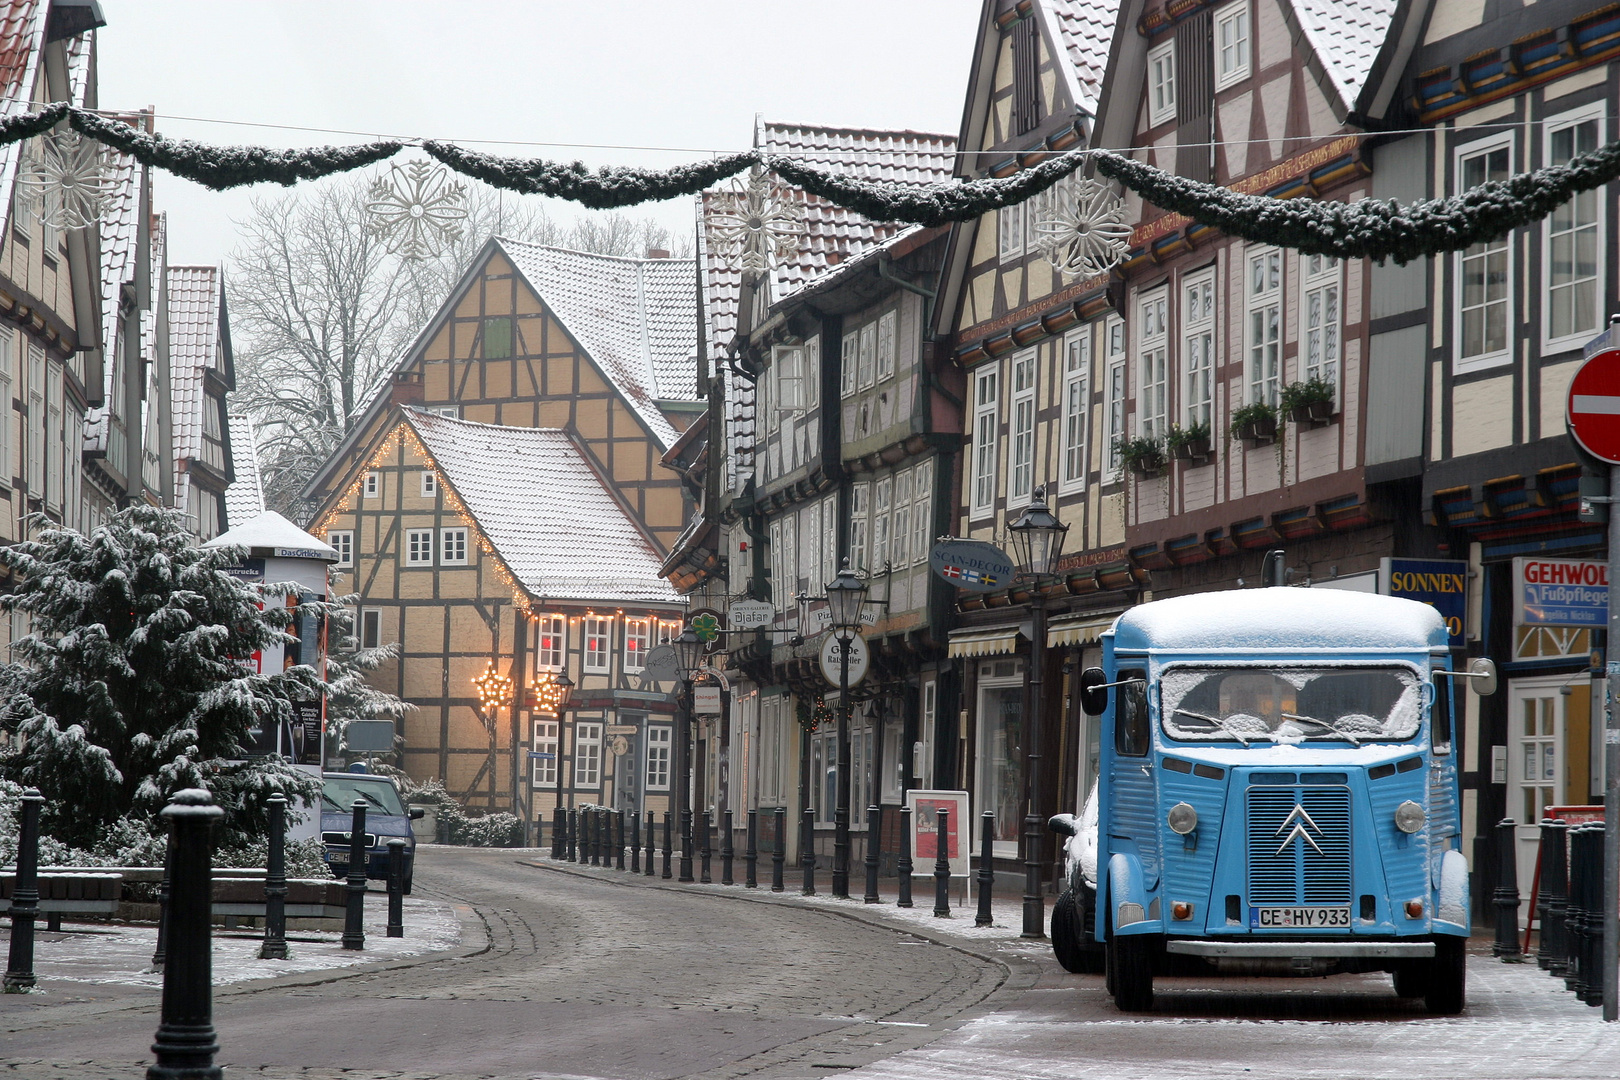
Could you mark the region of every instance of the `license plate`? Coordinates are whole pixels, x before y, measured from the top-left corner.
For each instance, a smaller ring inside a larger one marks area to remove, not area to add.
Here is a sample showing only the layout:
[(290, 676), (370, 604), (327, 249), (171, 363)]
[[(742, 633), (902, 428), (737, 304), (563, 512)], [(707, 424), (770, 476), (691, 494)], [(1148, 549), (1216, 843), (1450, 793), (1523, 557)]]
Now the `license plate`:
[(326, 853), (326, 861), (329, 863), (346, 863), (348, 860), (348, 852), (334, 852), (330, 851)]
[(1349, 907), (1313, 907), (1292, 906), (1288, 907), (1251, 907), (1251, 928), (1348, 928), (1351, 924)]

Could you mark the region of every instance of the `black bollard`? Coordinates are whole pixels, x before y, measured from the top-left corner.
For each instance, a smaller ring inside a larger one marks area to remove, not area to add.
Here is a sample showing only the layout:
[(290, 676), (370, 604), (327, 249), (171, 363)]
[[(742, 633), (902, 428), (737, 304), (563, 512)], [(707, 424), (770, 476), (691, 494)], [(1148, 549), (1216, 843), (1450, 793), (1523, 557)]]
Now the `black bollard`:
[(403, 903), (404, 855), (406, 840), (396, 837), (387, 841), (388, 855), (388, 877), (387, 881), (388, 903), (386, 936), (392, 938), (400, 938), (404, 936), (402, 907)]
[(285, 901), (288, 892), (285, 871), (285, 812), (287, 801), (281, 794), (276, 794), (267, 799), (268, 821), (268, 862), (265, 889), (266, 915), (263, 940), (260, 952), (260, 959), (288, 959), (286, 935)]
[(1579, 945), (1576, 952), (1577, 982), (1575, 989), (1578, 999), (1593, 1007), (1602, 1006), (1603, 994), (1602, 972), (1604, 939), (1603, 896), (1603, 858), (1604, 824), (1592, 823), (1579, 828), (1572, 833), (1571, 856), (1572, 884), (1577, 870), (1581, 880), (1581, 911)]
[(693, 882), (693, 812), (689, 809), (681, 809), (681, 847), (678, 880), (683, 883)]
[(993, 922), (992, 911), (994, 812), (986, 810), (982, 814), (982, 832), (980, 862), (978, 873), (978, 905), (975, 920), (975, 926), (990, 926)]
[(936, 840), (936, 848), (937, 854), (934, 871), (935, 885), (935, 905), (933, 913), (935, 917), (950, 918), (949, 892), (950, 872), (948, 838), (949, 809), (942, 806), (937, 809)]
[(656, 849), (655, 828), (655, 816), (653, 811), (649, 810), (646, 814), (646, 843), (645, 866), (644, 872), (645, 876), (655, 876), (655, 853)]
[(672, 878), (673, 815), (672, 811), (665, 810), (663, 817), (663, 838), (661, 878), (667, 880)]
[(898, 907), (913, 908), (912, 887), (913, 866), (911, 836), (912, 810), (910, 806), (902, 806), (899, 810), (900, 816), (899, 853), (897, 868)]
[(758, 857), (757, 842), (757, 809), (749, 809), (747, 813), (747, 825), (746, 846), (744, 855), (745, 869), (745, 888), (757, 888), (757, 861)]
[(632, 813), (630, 816), (631, 830), (630, 850), (631, 860), (630, 872), (634, 874), (641, 874), (641, 818), (639, 813)]
[(1538, 911), (1541, 929), (1537, 953), (1537, 966), (1554, 973), (1562, 973), (1565, 957), (1563, 935), (1567, 898), (1566, 824), (1561, 820), (1543, 819), (1541, 826), (1540, 859), (1541, 863)]
[(1568, 830), (1569, 854), (1568, 872), (1569, 876), (1565, 920), (1565, 936), (1567, 956), (1564, 972), (1564, 987), (1580, 996), (1583, 991), (1583, 980), (1586, 974), (1583, 970), (1587, 913), (1586, 904), (1590, 894), (1587, 863), (1584, 857), (1584, 825)]
[(155, 950), (152, 959), (153, 968), (162, 968), (166, 961), (167, 941), (168, 911), (172, 873), (172, 846), (166, 846), (164, 873), (159, 885), (158, 896), (158, 921)]
[(161, 814), (170, 829), (171, 894), (169, 908), (169, 934), (172, 957), (165, 966), (161, 1003), (161, 1019), (151, 1048), (155, 1061), (147, 1070), (147, 1080), (222, 1080), (222, 1069), (213, 1063), (219, 1047), (212, 1019), (211, 962), (211, 830), (224, 815), (204, 789), (187, 789), (176, 793)]
[(10, 914), (11, 927), (8, 966), (3, 979), (4, 993), (26, 993), (37, 984), (33, 968), (34, 952), (34, 934), (38, 903), (38, 873), (39, 819), (44, 800), (37, 789), (30, 787), (21, 795), (21, 819), (19, 823), (17, 863)]
[(707, 810), (698, 815), (700, 842), (699, 852), (700, 858), (700, 883), (711, 883), (711, 827), (710, 814)]
[(600, 865), (600, 814), (594, 806), (586, 809), (588, 823), (586, 828), (587, 844), (587, 863), (593, 867)]
[(563, 857), (565, 861), (577, 861), (577, 818), (575, 809), (570, 808), (566, 811), (565, 820), (565, 840)]
[(786, 812), (785, 807), (776, 807), (773, 812), (774, 832), (772, 856), (772, 878), (771, 891), (777, 893), (785, 892), (784, 876), (786, 851), (785, 836), (785, 822)]
[(882, 902), (878, 890), (878, 875), (880, 863), (881, 828), (882, 810), (880, 805), (870, 805), (867, 810), (868, 820), (868, 832), (864, 862), (866, 877), (866, 889), (862, 900), (868, 904), (876, 904)]
[(722, 828), (720, 840), (720, 846), (722, 865), (722, 873), (721, 884), (726, 885), (735, 885), (733, 873), (734, 867), (734, 849), (733, 838), (734, 820), (732, 811), (728, 810), (722, 813)]
[(1498, 884), (1495, 890), (1493, 902), (1496, 909), (1496, 930), (1493, 955), (1509, 963), (1523, 962), (1517, 928), (1517, 911), (1520, 905), (1516, 869), (1516, 823), (1512, 818), (1502, 820), (1497, 827), (1498, 849), (1500, 863)]
[(344, 950), (364, 950), (364, 927), (363, 929), (364, 904), (367, 888), (368, 850), (365, 843), (366, 802), (360, 798), (353, 801), (347, 885), (347, 905), (345, 927), (341, 941)]
[(566, 824), (565, 826), (566, 814), (563, 806), (559, 805), (554, 808), (552, 831), (552, 859), (561, 861), (564, 854)]
[(616, 828), (615, 859), (615, 868), (623, 872), (626, 868), (625, 856), (626, 826), (626, 812), (621, 809), (614, 814), (614, 824)]
[(814, 848), (814, 810), (807, 807), (803, 813), (801, 832), (801, 864), (803, 881), (801, 891), (803, 895), (816, 895), (815, 876), (816, 858)]

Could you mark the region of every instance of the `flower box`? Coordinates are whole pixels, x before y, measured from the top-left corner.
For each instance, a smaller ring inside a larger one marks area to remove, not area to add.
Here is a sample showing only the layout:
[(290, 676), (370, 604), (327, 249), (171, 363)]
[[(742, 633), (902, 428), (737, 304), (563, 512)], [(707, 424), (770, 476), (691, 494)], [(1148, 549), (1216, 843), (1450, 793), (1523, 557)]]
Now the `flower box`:
[(1313, 401), (1293, 406), (1289, 413), (1290, 420), (1297, 425), (1314, 427), (1323, 426), (1332, 422), (1335, 412), (1335, 407), (1333, 401)]
[(1171, 453), (1174, 459), (1199, 464), (1209, 461), (1211, 450), (1210, 440), (1208, 436), (1197, 436), (1181, 442), (1171, 447)]
[(1275, 441), (1277, 433), (1277, 421), (1275, 417), (1257, 417), (1238, 424), (1235, 429), (1237, 436), (1245, 442), (1256, 446), (1269, 444)]

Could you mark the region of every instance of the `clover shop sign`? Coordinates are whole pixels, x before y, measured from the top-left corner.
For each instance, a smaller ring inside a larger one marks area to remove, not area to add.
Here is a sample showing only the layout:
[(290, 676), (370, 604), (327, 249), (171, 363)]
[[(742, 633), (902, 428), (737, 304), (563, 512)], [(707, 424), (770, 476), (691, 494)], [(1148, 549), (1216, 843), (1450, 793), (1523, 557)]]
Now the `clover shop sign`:
[(1385, 558), (1381, 562), (1379, 579), (1380, 593), (1415, 600), (1435, 608), (1445, 622), (1448, 632), (1448, 644), (1453, 647), (1465, 646), (1467, 565), (1467, 561)]
[(1580, 627), (1603, 627), (1607, 625), (1609, 596), (1608, 569), (1606, 562), (1521, 557), (1513, 560), (1515, 600), (1514, 625)]

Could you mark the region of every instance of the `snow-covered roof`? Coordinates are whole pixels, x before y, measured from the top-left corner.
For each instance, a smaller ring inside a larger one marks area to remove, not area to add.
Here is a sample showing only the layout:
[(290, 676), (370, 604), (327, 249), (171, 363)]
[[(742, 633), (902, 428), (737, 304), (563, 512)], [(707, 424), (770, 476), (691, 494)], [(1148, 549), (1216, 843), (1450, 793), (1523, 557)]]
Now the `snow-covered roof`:
[(586, 459), (574, 437), (562, 430), (506, 427), (475, 423), (407, 407), (402, 414), (430, 454), (446, 485), (453, 491), (524, 591), (537, 600), (681, 602), (678, 593), (659, 573), (661, 559), (657, 549)]
[(695, 266), (692, 260), (669, 258), (620, 258), (496, 238), (499, 245), (526, 280), (634, 408), (666, 449), (679, 435), (658, 407), (658, 400), (692, 400), (696, 398), (695, 352), (697, 331)]
[(335, 548), (297, 526), (275, 511), (265, 511), (259, 515), (205, 542), (202, 546), (208, 549), (235, 544), (253, 550), (265, 550), (282, 553), (297, 552), (296, 557), (313, 557), (335, 562), (339, 558)]
[(1448, 632), (1438, 612), (1431, 606), (1402, 598), (1339, 590), (1277, 587), (1200, 593), (1146, 603), (1127, 610), (1114, 624), (1115, 650), (1165, 649), (1198, 651), (1256, 649), (1311, 651), (1377, 650), (1419, 652), (1448, 645)]
[(203, 453), (204, 374), (208, 368), (218, 368), (220, 351), (219, 270), (213, 266), (170, 266), (166, 273), (167, 296), (168, 342), (170, 360), (173, 439), (177, 473), (182, 460), (201, 457)]
[(262, 482), (257, 463), (256, 434), (252, 419), (244, 413), (230, 413), (227, 418), (229, 438), (235, 479), (228, 486), (225, 493), (227, 527), (233, 527), (259, 516), (265, 509)]
[(1290, 0), (1301, 27), (1342, 100), (1345, 110), (1353, 109), (1395, 16), (1399, 0)]
[[(105, 355), (103, 370), (105, 404), (88, 410), (84, 426), (84, 445), (87, 452), (107, 452), (108, 420), (115, 379), (121, 378), (123, 357), (117, 355), (116, 347), (122, 290), (125, 284), (134, 281), (137, 270), (139, 228), (141, 168), (132, 156), (108, 150), (105, 158), (110, 179), (109, 190), (99, 228), (101, 243), (100, 281), (101, 289), (102, 338)], [(144, 347), (146, 328), (141, 326)]]
[[(1120, 0), (1045, 0), (1071, 64), (1072, 77), (1070, 87), (1076, 98), (1076, 104), (1090, 115), (1096, 113), (1103, 80), (1120, 6)], [(1329, 4), (1335, 0), (1322, 0)]]
[[(0, 0), (0, 118), (33, 111), (31, 97), (36, 81), (44, 33), (45, 9), (35, 0)], [(0, 205), (7, 216), (20, 210), (12, 196), (19, 161), (24, 143), (12, 142), (0, 147)]]

